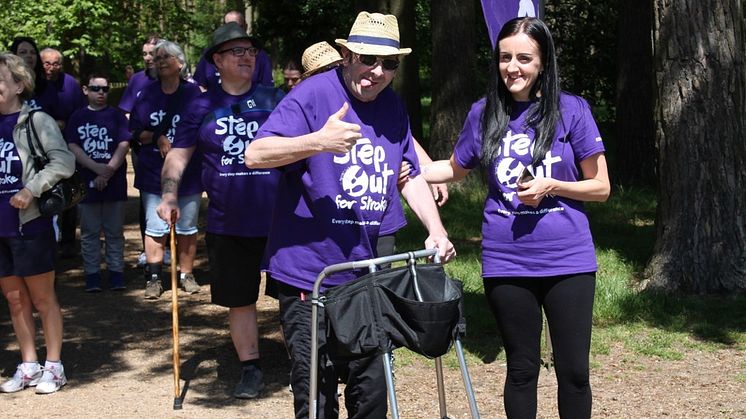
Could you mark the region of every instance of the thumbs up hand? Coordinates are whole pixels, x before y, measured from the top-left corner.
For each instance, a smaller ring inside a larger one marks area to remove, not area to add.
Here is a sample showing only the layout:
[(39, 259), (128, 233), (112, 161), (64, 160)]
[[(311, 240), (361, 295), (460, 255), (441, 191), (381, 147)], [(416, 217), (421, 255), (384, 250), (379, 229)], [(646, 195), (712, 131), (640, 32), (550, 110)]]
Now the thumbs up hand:
[(322, 145), (323, 151), (335, 153), (336, 154), (348, 152), (362, 136), (360, 132), (361, 128), (360, 125), (346, 122), (343, 119), (349, 109), (349, 105), (346, 101), (341, 108), (335, 113), (330, 115), (325, 125), (319, 130), (322, 140)]

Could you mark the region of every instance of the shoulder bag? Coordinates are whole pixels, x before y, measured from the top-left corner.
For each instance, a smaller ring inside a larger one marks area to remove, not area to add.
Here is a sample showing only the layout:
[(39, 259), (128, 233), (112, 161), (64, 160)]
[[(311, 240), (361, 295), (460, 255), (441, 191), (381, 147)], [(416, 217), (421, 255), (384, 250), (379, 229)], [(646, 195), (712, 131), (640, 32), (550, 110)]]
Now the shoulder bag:
[[(38, 200), (38, 206), (42, 216), (47, 216), (60, 215), (63, 211), (76, 205), (83, 200), (87, 192), (87, 187), (76, 169), (72, 176), (60, 180), (50, 189), (42, 193)], [(39, 173), (50, 162), (38, 137), (33, 121), (33, 112), (28, 115), (26, 131), (29, 148), (35, 170)], [(40, 153), (37, 153), (32, 140), (32, 132), (38, 146)]]

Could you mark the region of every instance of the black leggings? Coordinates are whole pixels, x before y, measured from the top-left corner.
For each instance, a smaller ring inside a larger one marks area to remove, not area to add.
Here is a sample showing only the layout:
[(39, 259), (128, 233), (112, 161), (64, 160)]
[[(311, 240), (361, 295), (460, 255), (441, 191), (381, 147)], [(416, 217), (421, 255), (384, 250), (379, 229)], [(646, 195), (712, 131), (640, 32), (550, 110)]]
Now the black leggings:
[(558, 405), (560, 418), (590, 418), (592, 399), (589, 377), (589, 355), (591, 334), (593, 302), (595, 289), (595, 273), (588, 273), (552, 277), (530, 278), (484, 278), (485, 295), (496, 319), (506, 352), (507, 362), (507, 374), (504, 391), (504, 405), (508, 418), (535, 418), (537, 406), (537, 384), (540, 368), (540, 343), (542, 328), (542, 307), (546, 313), (551, 336), (558, 387)]

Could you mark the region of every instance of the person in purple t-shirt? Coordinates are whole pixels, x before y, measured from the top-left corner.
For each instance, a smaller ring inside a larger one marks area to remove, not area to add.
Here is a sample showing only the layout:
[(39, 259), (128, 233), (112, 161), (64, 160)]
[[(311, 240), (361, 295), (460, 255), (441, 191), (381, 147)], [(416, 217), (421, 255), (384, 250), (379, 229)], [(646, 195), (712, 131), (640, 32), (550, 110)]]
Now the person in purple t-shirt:
[[(128, 80), (127, 85), (120, 99), (118, 106), (121, 110), (125, 112), (126, 117), (129, 118), (136, 99), (140, 92), (150, 84), (156, 81), (157, 77), (157, 72), (153, 58), (154, 56), (154, 49), (161, 37), (157, 34), (149, 34), (142, 45), (142, 53), (144, 69), (133, 74)], [(142, 242), (142, 248), (143, 250), (138, 259), (138, 266), (146, 267), (145, 242), (145, 233), (146, 225), (144, 204), (140, 195), (140, 201), (138, 218)], [(133, 167), (137, 168), (137, 160), (140, 149), (138, 141), (131, 141), (131, 155)], [(167, 251), (166, 260), (169, 256)], [(167, 259), (165, 263), (170, 263)]]
[[(139, 94), (130, 115), (130, 125), (133, 141), (139, 142), (140, 148), (135, 175), (135, 187), (139, 189), (144, 206), (146, 223), (145, 250), (147, 262), (145, 275), (146, 279), (145, 299), (158, 299), (163, 292), (162, 279), (162, 265), (166, 241), (171, 225), (159, 218), (156, 209), (161, 200), (161, 172), (165, 157), (170, 151), (177, 126), (189, 110), (186, 105), (201, 93), (197, 85), (183, 80), (186, 73), (186, 63), (183, 51), (177, 44), (162, 39), (153, 50), (159, 79)], [(181, 196), (179, 201), (182, 217), (176, 225), (176, 230), (179, 267), (181, 273), (180, 282), (185, 291), (192, 294), (199, 292), (200, 288), (192, 272), (196, 249), (197, 220), (202, 190), (199, 159), (193, 159), (187, 168), (180, 190)]]
[[(204, 92), (220, 85), (221, 81), (221, 77), (219, 72), (209, 58), (209, 50), (206, 50), (200, 59), (193, 75), (194, 80), (198, 83)], [(273, 87), (274, 83), (272, 72), (272, 66), (271, 61), (268, 55), (261, 47), (256, 39), (252, 37), (251, 40), (253, 46), (259, 49), (258, 53), (255, 57), (255, 63), (252, 75), (252, 84), (261, 84)], [(235, 22), (246, 32), (248, 27), (247, 23), (243, 14), (235, 10), (227, 12), (224, 16), (224, 23)]]
[(103, 230), (105, 240), (106, 258), (110, 288), (114, 290), (125, 290), (123, 253), (124, 249), (124, 210), (127, 194), (125, 155), (129, 149), (130, 133), (128, 129), (128, 121), (121, 110), (107, 105), (109, 87), (108, 78), (102, 75), (92, 74), (82, 90), (88, 99), (88, 106), (77, 110), (70, 116), (65, 131), (65, 138), (81, 169), (80, 174), (89, 186), (86, 198), (80, 203), (81, 249), (84, 264), (85, 288), (87, 292), (101, 292), (101, 279), (100, 266), (101, 250), (100, 235)]
[[(8, 302), (9, 312), (22, 360), (12, 378), (0, 384), (0, 393), (17, 392), (35, 384), (35, 393), (54, 393), (67, 383), (61, 359), (63, 332), (63, 318), (55, 290), (55, 241), (51, 218), (40, 214), (37, 198), (59, 181), (72, 175), (75, 168), (75, 157), (68, 149), (56, 123), (50, 116), (42, 112), (33, 112), (25, 101), (33, 95), (34, 75), (18, 56), (0, 52), (0, 289)], [(46, 349), (46, 361), (43, 367), (38, 361), (36, 346), (36, 329), (33, 311), (38, 311), (41, 322)], [(40, 171), (33, 163), (30, 141), (34, 143), (35, 155), (43, 149), (48, 161)]]
[(80, 85), (74, 77), (62, 71), (62, 55), (58, 50), (51, 48), (44, 48), (40, 53), (47, 81), (57, 94), (59, 109), (59, 113), (62, 121), (66, 123), (71, 114), (76, 110), (87, 105), (87, 100), (82, 91)]
[(157, 71), (154, 56), (155, 45), (161, 40), (160, 36), (156, 34), (149, 34), (142, 46), (142, 53), (144, 69), (133, 74), (129, 80), (125, 89), (120, 99), (118, 106), (125, 112), (128, 117), (133, 108), (135, 102), (141, 91), (149, 85), (157, 80)]
[(505, 384), (504, 405), (508, 417), (535, 417), (537, 401), (536, 389), (540, 365), (540, 341), (543, 309), (548, 320), (558, 383), (559, 413), (561, 417), (590, 418), (592, 400), (589, 379), (589, 354), (595, 281), (597, 267), (593, 243), (583, 201), (605, 201), (611, 192), (602, 140), (587, 103), (579, 97), (561, 92), (553, 40), (546, 24), (535, 18), (517, 18), (506, 23), (498, 35), (498, 44), (491, 65), (487, 96), (472, 106), (450, 160), (436, 162), (422, 169), (428, 181), (439, 182), (463, 179), (471, 168), (481, 165), (487, 173), (488, 193), (484, 209), (482, 233), (482, 262), (485, 294), (496, 318), (506, 352), (508, 366)]
[[(251, 168), (281, 167), (283, 171), (266, 251), (269, 263), (267, 271), (277, 282), (284, 337), (292, 357), (292, 384), (296, 418), (308, 417), (309, 411), (310, 323), (311, 303), (309, 294), (317, 275), (329, 264), (373, 258), (382, 220), (393, 200), (399, 199), (397, 180), (402, 161), (407, 160), (412, 166), (411, 178), (403, 187), (401, 193), (430, 233), (424, 246), (438, 248), (442, 260), (447, 261), (456, 255), (448, 238), (425, 180), (421, 178), (404, 105), (389, 86), (395, 76), (400, 57), (412, 51), (399, 48), (398, 24), (394, 15), (360, 12), (347, 40), (341, 39), (343, 61), (340, 68), (310, 77), (291, 91), (275, 109), (245, 152), (247, 166)], [(345, 401), (350, 418), (385, 417), (387, 409), (386, 388), (382, 364), (379, 357), (368, 356), (352, 359), (340, 359), (321, 349), (321, 376), (318, 414), (328, 418), (337, 416), (337, 378), (343, 374), (346, 382)], [(348, 271), (328, 277), (325, 288), (354, 280), (361, 272)], [(320, 319), (320, 348), (326, 348), (324, 319)]]
[[(340, 65), (342, 59), (337, 50), (325, 41), (321, 41), (310, 46), (304, 50), (302, 58), (304, 72), (299, 79), (303, 80), (313, 75), (336, 68)], [(406, 225), (404, 210), (399, 199), (394, 199), (391, 204), (382, 222), (376, 247), (376, 255), (379, 257), (392, 255), (395, 251), (396, 232)], [(432, 184), (431, 188), (434, 198), (439, 207), (444, 205), (448, 198), (447, 184)], [(404, 159), (400, 168), (398, 181), (400, 189), (408, 179), (412, 169), (411, 165)], [(413, 142), (420, 164), (432, 162), (430, 156), (413, 137)], [(383, 264), (380, 268), (387, 268), (389, 264)], [(297, 86), (298, 82), (292, 86)]]
[[(70, 75), (62, 72), (62, 55), (58, 50), (50, 48), (44, 48), (40, 53), (46, 79), (51, 89), (56, 94), (58, 106), (58, 123), (61, 129), (64, 129), (71, 114), (76, 110), (86, 105), (87, 101), (77, 81)], [(76, 241), (76, 232), (78, 220), (78, 214), (77, 205), (62, 212), (58, 218), (60, 238), (60, 249), (62, 258), (68, 258), (77, 256)]]
[(229, 323), (231, 336), (242, 367), (241, 379), (233, 392), (236, 398), (256, 398), (264, 387), (259, 360), (258, 336), (256, 306), (261, 278), (260, 266), (266, 242), (279, 176), (276, 170), (248, 170), (244, 163), (243, 151), (284, 94), (278, 89), (253, 83), (251, 77), (257, 51), (250, 38), (240, 26), (230, 22), (217, 29), (207, 55), (220, 71), (223, 83), (214, 89), (210, 89), (188, 105), (190, 111), (178, 127), (172, 149), (165, 160), (162, 178), (162, 200), (157, 212), (165, 220), (170, 220), (173, 212), (178, 220), (183, 215), (176, 205), (179, 195), (178, 186), (187, 163), (193, 158), (195, 150), (202, 156), (202, 180), (209, 198), (206, 240), (210, 267), (212, 303), (229, 308)]
[(62, 128), (62, 121), (56, 93), (47, 81), (45, 75), (39, 50), (33, 38), (21, 36), (14, 38), (10, 46), (10, 52), (22, 58), (32, 71), (32, 73), (35, 77), (35, 81), (34, 93), (32, 97), (26, 100), (32, 110), (42, 110), (54, 118)]

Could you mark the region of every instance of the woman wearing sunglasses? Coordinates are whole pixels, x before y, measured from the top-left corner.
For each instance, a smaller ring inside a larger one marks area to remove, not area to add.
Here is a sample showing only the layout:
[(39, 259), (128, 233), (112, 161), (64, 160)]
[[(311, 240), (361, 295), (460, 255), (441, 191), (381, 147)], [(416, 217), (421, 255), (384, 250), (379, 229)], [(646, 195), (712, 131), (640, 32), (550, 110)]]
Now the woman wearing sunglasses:
[[(163, 292), (162, 277), (162, 267), (165, 245), (170, 229), (169, 224), (158, 216), (155, 208), (161, 203), (161, 173), (165, 157), (170, 151), (178, 123), (183, 119), (186, 111), (184, 104), (189, 103), (202, 92), (197, 85), (186, 81), (187, 68), (183, 50), (175, 43), (162, 39), (154, 48), (154, 58), (158, 79), (141, 92), (135, 102), (130, 118), (130, 128), (133, 133), (133, 139), (141, 144), (135, 175), (135, 185), (140, 191), (145, 211), (145, 253), (147, 262), (145, 272), (146, 284), (144, 298), (157, 300)], [(200, 178), (201, 168), (199, 159), (192, 159), (186, 169), (179, 191), (180, 220), (176, 223), (177, 246), (181, 285), (189, 293), (200, 292), (200, 287), (194, 278), (192, 271), (196, 250), (197, 219), (202, 189)]]

